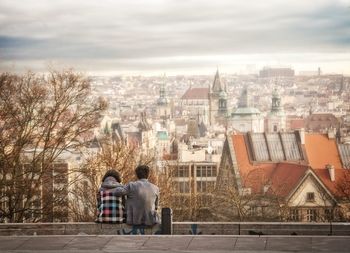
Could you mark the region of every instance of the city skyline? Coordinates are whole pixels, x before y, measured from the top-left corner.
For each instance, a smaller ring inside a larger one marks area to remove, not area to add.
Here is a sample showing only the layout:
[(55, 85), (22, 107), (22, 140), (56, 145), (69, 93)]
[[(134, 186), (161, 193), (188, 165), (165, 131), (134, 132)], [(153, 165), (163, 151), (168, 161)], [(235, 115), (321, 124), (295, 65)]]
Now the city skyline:
[(250, 1), (243, 3), (236, 1), (175, 1), (171, 0), (159, 1), (82, 1), (26, 1), (21, 3), (5, 0), (0, 3), (0, 70), (5, 71), (22, 71), (26, 70), (45, 71), (48, 65), (69, 67), (95, 74), (111, 75), (116, 74), (180, 74), (212, 74), (218, 66), (223, 73), (244, 73), (257, 71), (264, 66), (274, 66), (293, 67), (297, 72), (303, 70), (316, 71), (319, 66), (325, 73), (337, 73), (350, 74), (350, 0), (305, 2), (301, 1), (285, 2), (271, 0), (262, 2)]

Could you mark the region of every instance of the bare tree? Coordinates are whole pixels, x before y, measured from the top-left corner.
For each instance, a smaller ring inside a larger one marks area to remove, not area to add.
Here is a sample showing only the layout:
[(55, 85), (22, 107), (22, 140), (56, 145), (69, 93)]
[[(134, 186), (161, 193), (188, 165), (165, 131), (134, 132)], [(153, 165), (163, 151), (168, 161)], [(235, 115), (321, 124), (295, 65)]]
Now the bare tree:
[[(115, 141), (110, 134), (107, 133), (99, 139), (100, 151), (96, 154), (91, 154), (81, 166), (75, 170), (73, 178), (76, 183), (71, 187), (70, 194), (71, 197), (70, 212), (71, 219), (75, 221), (91, 221), (95, 219), (96, 215), (96, 209), (97, 205), (96, 194), (101, 184), (101, 179), (108, 169), (116, 169), (121, 175), (123, 184), (125, 184), (136, 179), (134, 170), (138, 164), (146, 164), (155, 169), (155, 157), (142, 155), (139, 149), (122, 141)], [(149, 180), (153, 183), (158, 184), (158, 180), (161, 182), (160, 187), (162, 191), (163, 181), (159, 180), (159, 175), (153, 168)]]
[[(65, 169), (55, 169), (54, 164), (63, 152), (79, 149), (87, 140), (92, 129), (97, 126), (101, 114), (108, 104), (102, 99), (95, 101), (90, 95), (90, 87), (88, 78), (71, 70), (61, 71), (51, 71), (46, 75), (40, 75), (29, 72), (23, 75), (4, 73), (0, 75), (0, 211), (2, 219), (10, 222), (35, 221), (52, 221), (56, 206), (60, 206), (67, 201), (66, 187), (69, 170)], [(54, 187), (53, 182), (59, 182), (59, 187)]]
[(339, 211), (338, 216), (339, 214), (339, 219), (345, 221), (349, 221), (350, 219), (350, 171), (348, 170), (344, 170), (343, 173), (342, 178), (337, 182), (336, 187), (339, 203)]

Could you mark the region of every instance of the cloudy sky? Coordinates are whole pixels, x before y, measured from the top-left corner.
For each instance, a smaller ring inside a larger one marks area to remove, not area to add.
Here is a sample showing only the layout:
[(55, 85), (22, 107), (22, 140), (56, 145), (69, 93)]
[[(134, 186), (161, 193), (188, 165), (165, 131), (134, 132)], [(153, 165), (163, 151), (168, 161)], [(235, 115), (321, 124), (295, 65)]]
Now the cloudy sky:
[(165, 72), (171, 74), (199, 74), (215, 72), (217, 65), (225, 73), (242, 73), (257, 70), (263, 66), (291, 66), (298, 70), (315, 70), (320, 66), (324, 72), (334, 72), (350, 74), (350, 0), (254, 0), (211, 0), (205, 1), (183, 0), (97, 0), (0, 0), (0, 70), (10, 70), (21, 71), (31, 69), (37, 71), (44, 71), (48, 65), (70, 67), (91, 73), (112, 74), (161, 74)]

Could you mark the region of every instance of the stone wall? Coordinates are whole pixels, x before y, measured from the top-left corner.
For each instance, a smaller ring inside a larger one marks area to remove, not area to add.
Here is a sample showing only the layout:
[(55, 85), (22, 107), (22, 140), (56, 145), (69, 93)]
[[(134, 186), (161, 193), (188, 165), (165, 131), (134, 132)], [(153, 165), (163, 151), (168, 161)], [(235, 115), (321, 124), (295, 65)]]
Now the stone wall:
[[(212, 222), (173, 222), (173, 234), (178, 235), (201, 235), (199, 234), (208, 235), (350, 235), (350, 223), (287, 223), (243, 222), (239, 223), (235, 222), (228, 223)], [(92, 235), (99, 234), (110, 235), (146, 234), (161, 234), (161, 226), (157, 226), (152, 228), (132, 227), (125, 224), (107, 224), (85, 223), (37, 223), (33, 224), (11, 223), (0, 224), (0, 236), (9, 235), (86, 235), (84, 234)]]

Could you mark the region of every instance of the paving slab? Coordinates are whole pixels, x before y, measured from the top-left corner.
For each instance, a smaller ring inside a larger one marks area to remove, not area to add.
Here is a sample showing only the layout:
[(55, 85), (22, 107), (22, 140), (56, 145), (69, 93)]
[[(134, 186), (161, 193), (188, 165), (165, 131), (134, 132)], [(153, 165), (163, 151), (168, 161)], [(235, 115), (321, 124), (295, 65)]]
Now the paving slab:
[(260, 251), (265, 250), (267, 239), (268, 238), (255, 236), (253, 237), (237, 237), (237, 240), (235, 245), (234, 250), (258, 250)]
[(315, 251), (319, 251), (338, 252), (350, 252), (350, 238), (348, 237), (339, 238), (325, 237), (312, 237), (312, 250)]
[(19, 247), (25, 242), (31, 238), (29, 237), (0, 237), (0, 250), (13, 250)]
[(132, 235), (134, 236), (112, 236), (108, 242), (103, 248), (103, 251), (112, 252), (129, 251), (138, 250), (143, 246), (148, 239), (149, 241), (149, 236), (138, 236)]
[(233, 250), (236, 243), (237, 238), (232, 237), (208, 236), (204, 236), (200, 237), (193, 237), (193, 239), (190, 243), (188, 248), (186, 249), (190, 250), (194, 250), (196, 251), (203, 250), (208, 250), (212, 251), (221, 250)]
[(62, 236), (37, 236), (39, 237), (33, 236), (35, 237), (31, 237), (18, 247), (16, 250), (62, 250), (65, 246), (67, 244), (72, 240), (73, 240), (73, 237)]
[(186, 250), (189, 244), (193, 238), (193, 236), (160, 236), (154, 237), (156, 236), (150, 236), (148, 240), (145, 243), (140, 249), (143, 250)]
[(311, 243), (312, 239), (309, 237), (268, 237), (267, 240), (266, 246), (266, 250), (279, 251), (312, 251), (312, 248)]
[(67, 250), (90, 250), (101, 249), (107, 244), (110, 239), (111, 241), (111, 237), (99, 236), (75, 236), (69, 243), (65, 245), (64, 249)]

